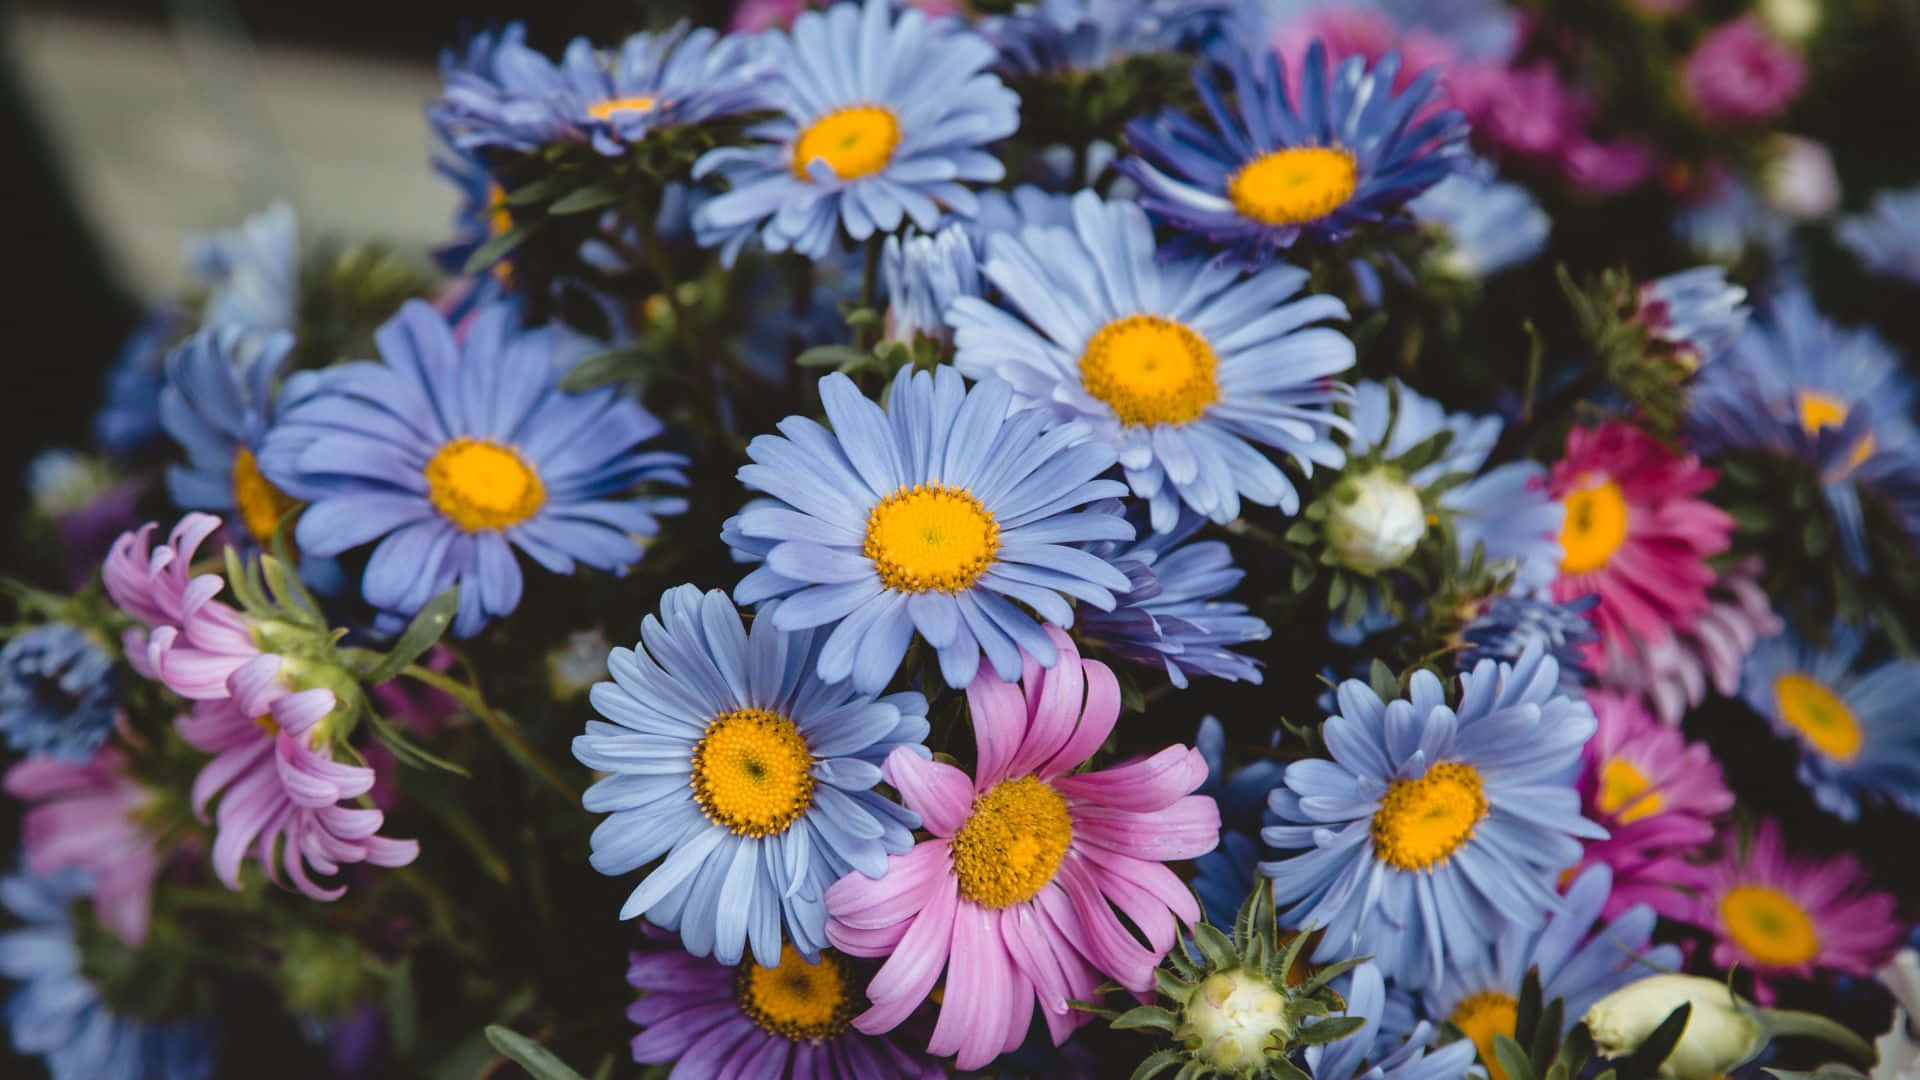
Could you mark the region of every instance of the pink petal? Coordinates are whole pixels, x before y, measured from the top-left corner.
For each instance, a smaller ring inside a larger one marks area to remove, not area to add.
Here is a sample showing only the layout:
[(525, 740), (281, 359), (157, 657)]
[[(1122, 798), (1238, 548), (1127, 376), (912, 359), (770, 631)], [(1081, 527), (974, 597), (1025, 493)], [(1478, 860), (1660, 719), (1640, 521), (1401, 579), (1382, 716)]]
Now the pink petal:
[(1031, 719), (1026, 737), (1008, 768), (1009, 775), (1020, 776), (1033, 773), (1069, 742), (1079, 721), (1086, 688), (1085, 672), (1071, 641), (1055, 627), (1047, 626), (1047, 633), (1061, 651), (1060, 659), (1052, 668), (1033, 673), (1024, 686)]
[(1060, 778), (1053, 783), (1056, 789), (1072, 798), (1120, 810), (1147, 812), (1158, 811), (1198, 788), (1207, 779), (1208, 767), (1200, 752), (1175, 744), (1148, 758), (1134, 760), (1111, 768)]
[(964, 772), (950, 765), (922, 758), (913, 747), (901, 746), (888, 755), (883, 771), (888, 782), (898, 789), (905, 805), (920, 815), (926, 828), (936, 836), (951, 837), (963, 826), (971, 809), (973, 794), (972, 782)]
[(1152, 862), (1159, 863), (1195, 858), (1212, 850), (1217, 846), (1220, 824), (1217, 806), (1209, 796), (1188, 796), (1157, 812), (1143, 814), (1080, 802), (1071, 807), (1076, 842), (1081, 841)]
[(968, 705), (977, 745), (977, 761), (974, 782), (977, 790), (984, 790), (1008, 777), (1007, 767), (1023, 740), (1027, 729), (1027, 715), (1025, 701), (1017, 687), (998, 678), (988, 666), (984, 665), (967, 688)]
[(873, 1006), (852, 1021), (855, 1027), (868, 1034), (879, 1034), (896, 1028), (922, 1003), (947, 964), (958, 900), (956, 879), (949, 875), (942, 878), (896, 949), (870, 981), (866, 993)]
[(1013, 993), (1014, 971), (998, 938), (996, 913), (966, 902), (959, 906), (952, 933), (952, 950), (944, 998), (927, 1049), (934, 1056), (958, 1055), (956, 1065), (963, 1070), (979, 1069), (997, 1055), (1005, 1042), (1010, 1024), (1009, 1005), (1018, 997)]
[(1089, 758), (1106, 740), (1111, 733), (1120, 711), (1121, 697), (1116, 678), (1107, 666), (1097, 661), (1081, 661), (1086, 683), (1085, 702), (1079, 724), (1070, 740), (1049, 760), (1041, 766), (1038, 774), (1045, 780), (1067, 772)]
[(927, 841), (919, 844), (903, 855), (888, 857), (885, 875), (876, 880), (854, 870), (828, 887), (825, 896), (831, 935), (834, 922), (854, 929), (871, 930), (906, 922), (924, 907), (943, 879), (952, 879), (949, 847), (944, 841)]

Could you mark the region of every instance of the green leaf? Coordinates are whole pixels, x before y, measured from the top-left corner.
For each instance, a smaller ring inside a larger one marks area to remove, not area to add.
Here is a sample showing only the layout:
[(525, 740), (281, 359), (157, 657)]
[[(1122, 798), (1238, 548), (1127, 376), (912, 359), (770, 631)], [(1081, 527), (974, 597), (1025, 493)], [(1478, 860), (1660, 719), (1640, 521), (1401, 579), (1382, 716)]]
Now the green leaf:
[(1178, 1019), (1173, 1013), (1162, 1007), (1142, 1004), (1122, 1014), (1111, 1022), (1111, 1027), (1117, 1030), (1126, 1030), (1150, 1028), (1171, 1033), (1178, 1024)]
[(370, 685), (377, 685), (392, 679), (441, 639), (457, 612), (459, 599), (459, 587), (456, 583), (432, 599), (411, 621), (401, 636), (375, 667), (361, 678)]
[(464, 274), (476, 274), (487, 269), (504, 258), (530, 238), (534, 230), (530, 225), (516, 224), (513, 228), (490, 238), (472, 253), (462, 268)]
[(586, 356), (569, 369), (560, 382), (561, 389), (577, 393), (626, 379), (634, 374), (645, 352), (636, 345), (627, 345)]
[(407, 797), (445, 826), (474, 859), (484, 873), (501, 885), (509, 885), (512, 879), (511, 865), (497, 849), (487, 831), (472, 817), (472, 802), (450, 787), (449, 783), (430, 773), (411, 781), (407, 787)]
[[(1161, 995), (1184, 1006), (1195, 989), (1195, 984), (1184, 981), (1162, 968), (1155, 968), (1154, 975), (1156, 988)], [(1176, 958), (1181, 950), (1177, 949), (1170, 954), (1170, 958)]]
[(258, 561), (267, 586), (271, 592), (281, 612), (298, 624), (313, 627), (324, 627), (317, 603), (301, 582), (289, 563), (270, 555), (262, 555)]
[(1355, 1016), (1341, 1016), (1321, 1020), (1305, 1026), (1296, 1033), (1292, 1044), (1302, 1046), (1317, 1045), (1332, 1042), (1347, 1037), (1365, 1025), (1368, 1018)]
[(1780, 1080), (1863, 1080), (1863, 1075), (1857, 1072), (1840, 1069), (1823, 1069), (1815, 1071), (1795, 1071), (1764, 1067), (1763, 1072)]
[(1531, 1043), (1530, 1059), (1533, 1071), (1537, 1074), (1545, 1071), (1553, 1060), (1559, 1042), (1564, 1012), (1564, 1000), (1556, 997), (1542, 1010)]
[(1233, 948), (1231, 940), (1221, 931), (1210, 924), (1203, 922), (1194, 927), (1194, 940), (1215, 970), (1231, 970), (1239, 966), (1239, 958)]
[(597, 184), (576, 189), (557, 199), (548, 206), (548, 213), (555, 215), (569, 215), (602, 208), (617, 202), (621, 195), (616, 191)]
[(1329, 984), (1334, 979), (1371, 958), (1366, 956), (1348, 958), (1318, 970), (1313, 976), (1298, 988), (1297, 993), (1304, 995), (1312, 995)]
[(258, 614), (265, 613), (271, 606), (261, 586), (253, 574), (252, 568), (242, 562), (235, 547), (230, 545), (223, 550), (227, 584), (244, 610)]
[(1506, 1073), (1509, 1080), (1531, 1080), (1535, 1075), (1527, 1055), (1517, 1042), (1503, 1033), (1494, 1033), (1494, 1055), (1499, 1065)]
[(507, 194), (506, 201), (509, 206), (525, 206), (547, 201), (565, 191), (575, 181), (572, 176), (564, 172), (551, 174), (517, 187)]
[(488, 1025), (485, 1030), (486, 1038), (500, 1054), (520, 1065), (536, 1080), (586, 1080), (582, 1076), (541, 1045), (510, 1029), (499, 1025)]
[(795, 360), (799, 366), (812, 368), (829, 367), (840, 369), (848, 369), (864, 365), (873, 358), (871, 353), (853, 346), (836, 344), (817, 346), (805, 350)]
[(401, 763), (414, 768), (435, 768), (469, 779), (472, 773), (465, 767), (429, 752), (412, 741), (376, 710), (366, 709), (366, 715), (373, 732), (389, 749)]
[(1184, 1054), (1181, 1050), (1169, 1048), (1160, 1050), (1144, 1059), (1135, 1069), (1131, 1075), (1130, 1080), (1149, 1080), (1184, 1060)]
[(1653, 1077), (1672, 1052), (1684, 1032), (1691, 1013), (1691, 1003), (1683, 1003), (1671, 1012), (1618, 1068), (1623, 1077), (1633, 1080)]
[(385, 1005), (389, 1034), (398, 1055), (403, 1058), (411, 1055), (418, 1041), (419, 1031), (417, 1001), (412, 974), (412, 956), (404, 957), (394, 966), (386, 988)]

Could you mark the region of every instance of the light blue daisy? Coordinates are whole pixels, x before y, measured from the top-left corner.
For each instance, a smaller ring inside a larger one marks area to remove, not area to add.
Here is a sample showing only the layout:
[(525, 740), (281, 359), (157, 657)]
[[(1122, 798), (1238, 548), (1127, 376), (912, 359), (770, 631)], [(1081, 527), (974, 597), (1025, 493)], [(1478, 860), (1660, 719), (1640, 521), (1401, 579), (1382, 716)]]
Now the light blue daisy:
[(1834, 228), (1835, 238), (1858, 257), (1872, 272), (1920, 286), (1920, 186), (1899, 191), (1876, 192), (1866, 212), (1841, 219)]
[(1340, 465), (1344, 457), (1328, 432), (1346, 424), (1328, 408), (1347, 391), (1331, 377), (1352, 367), (1354, 345), (1336, 330), (1312, 324), (1346, 317), (1346, 308), (1332, 296), (1310, 296), (1290, 301), (1307, 282), (1307, 271), (1275, 263), (1246, 278), (1213, 260), (1156, 258), (1152, 230), (1140, 208), (1083, 192), (1073, 198), (1073, 229), (1031, 226), (989, 238), (986, 276), (1000, 290), (1002, 307), (966, 296), (954, 302), (948, 318), (955, 328), (956, 366), (971, 377), (999, 376), (1013, 385), (1023, 405), (1043, 412), (1054, 422), (1084, 422), (1093, 439), (1112, 447), (1135, 495), (1149, 502), (1154, 530), (1173, 529), (1182, 503), (1221, 524), (1239, 516), (1241, 499), (1296, 513), (1299, 493), (1281, 468), (1256, 447), (1274, 447), (1303, 468)]
[(890, 0), (867, 0), (800, 14), (790, 33), (770, 31), (763, 46), (773, 69), (766, 95), (784, 115), (749, 130), (754, 145), (712, 149), (695, 164), (694, 177), (720, 177), (730, 190), (701, 205), (693, 217), (700, 245), (719, 248), (727, 265), (754, 235), (771, 251), (792, 250), (816, 259), (826, 254), (842, 231), (856, 241), (897, 230), (905, 219), (927, 232), (938, 228), (943, 208), (966, 218), (978, 207), (971, 185), (999, 181), (1005, 168), (984, 146), (1013, 133), (1018, 125), (1018, 97), (986, 69), (995, 59), (994, 47), (955, 19), (930, 17), (915, 8), (897, 12)]
[(261, 331), (294, 330), (298, 315), (300, 242), (297, 219), (291, 206), (278, 201), (260, 213), (246, 219), (239, 227), (193, 236), (187, 243), (187, 262), (190, 271), (208, 291), (201, 313), (201, 326), (239, 326)]
[(1428, 1048), (1435, 1032), (1422, 1021), (1403, 1043), (1384, 1031), (1389, 999), (1379, 966), (1365, 961), (1334, 983), (1347, 1002), (1346, 1015), (1364, 1017), (1367, 1021), (1351, 1035), (1333, 1042), (1308, 1047), (1304, 1054), (1314, 1080), (1457, 1080), (1470, 1074), (1475, 1052), (1471, 1043), (1460, 1041), (1436, 1048)]
[(1692, 353), (1696, 366), (1716, 361), (1738, 338), (1751, 312), (1745, 305), (1747, 290), (1726, 280), (1724, 268), (1711, 265), (1688, 269), (1644, 283), (1640, 288), (1638, 317), (1654, 337)]
[(1009, 192), (996, 189), (980, 192), (978, 212), (971, 220), (949, 216), (949, 222), (931, 235), (910, 227), (886, 240), (882, 250), (881, 277), (889, 301), (888, 320), (892, 334), (904, 340), (916, 334), (947, 342), (952, 335), (945, 314), (960, 296), (983, 296), (988, 286), (980, 270), (985, 259), (987, 238), (996, 233), (1013, 233), (1028, 225), (1071, 225), (1071, 198), (1024, 184)]
[(1027, 76), (1096, 71), (1139, 54), (1165, 51), (1207, 37), (1232, 15), (1237, 5), (1231, 0), (1041, 0), (1017, 5), (1009, 14), (988, 17), (980, 21), (980, 31), (1002, 53), (997, 67), (1006, 74)]
[(647, 615), (635, 649), (614, 648), (607, 659), (612, 681), (595, 684), (589, 700), (607, 722), (591, 721), (572, 747), (585, 766), (611, 774), (585, 792), (585, 809), (610, 814), (593, 832), (591, 864), (604, 875), (626, 875), (659, 858), (622, 906), (620, 918), (644, 917), (679, 934), (688, 952), (736, 965), (747, 949), (762, 968), (778, 965), (784, 939), (813, 961), (826, 946), (824, 891), (843, 875), (856, 871), (877, 879), (886, 871), (887, 857), (911, 849), (918, 816), (874, 792), (886, 756), (904, 746), (926, 757), (926, 701), (918, 692), (877, 697), (814, 676), (826, 631), (781, 631), (766, 611), (746, 630), (726, 594), (683, 585), (663, 593), (658, 616)]
[(864, 398), (846, 375), (830, 374), (818, 384), (831, 431), (804, 417), (782, 420), (781, 434), (752, 440), (738, 478), (748, 489), (773, 496), (781, 505), (751, 504), (724, 525), (723, 537), (739, 556), (765, 562), (742, 580), (733, 595), (742, 605), (786, 597), (769, 617), (784, 630), (834, 626), (819, 654), (818, 676), (833, 683), (849, 678), (861, 692), (877, 693), (893, 678), (916, 631), (936, 651), (943, 676), (956, 689), (972, 682), (983, 652), (999, 677), (1015, 682), (1023, 670), (1021, 651), (1050, 668), (1056, 649), (1034, 616), (1065, 628), (1073, 625), (1073, 599), (1110, 610), (1131, 584), (1119, 568), (1078, 545), (1133, 538), (1134, 528), (1119, 514), (1077, 508), (1124, 494), (1123, 484), (1099, 477), (1113, 464), (1113, 452), (1071, 423), (1043, 433), (1044, 418), (1032, 409), (1008, 415), (1014, 391), (997, 378), (967, 388), (955, 369), (942, 365), (930, 374), (904, 367), (893, 382), (885, 409)]
[(1552, 221), (1525, 187), (1500, 180), (1489, 162), (1479, 161), (1457, 173), (1445, 176), (1407, 203), (1407, 208), (1420, 223), (1436, 227), (1445, 234), (1446, 246), (1436, 258), (1440, 268), (1462, 279), (1480, 280), (1538, 257), (1547, 247)]
[(1563, 688), (1575, 693), (1587, 675), (1580, 665), (1589, 645), (1600, 640), (1589, 614), (1599, 601), (1599, 594), (1588, 594), (1563, 605), (1547, 596), (1509, 593), (1492, 597), (1461, 629), (1454, 661), (1459, 670), (1470, 670), (1484, 659), (1512, 663), (1531, 647), (1540, 647), (1560, 665)]
[(0, 879), (0, 903), (23, 925), (0, 934), (0, 975), (22, 984), (6, 1001), (5, 1014), (15, 1054), (43, 1058), (51, 1080), (204, 1080), (214, 1075), (217, 1057), (213, 1028), (198, 1021), (170, 1022), (135, 1018), (114, 1011), (85, 973), (75, 924), (69, 909), (92, 891), (89, 877), (75, 870), (42, 877), (18, 873)]
[(1386, 704), (1361, 680), (1347, 680), (1337, 689), (1338, 712), (1321, 727), (1331, 758), (1291, 763), (1269, 801), (1271, 823), (1261, 834), (1269, 847), (1293, 853), (1259, 865), (1271, 879), (1287, 926), (1325, 930), (1314, 959), (1323, 962), (1371, 952), (1385, 975), (1415, 990), (1438, 982), (1448, 965), (1483, 952), (1512, 927), (1535, 928), (1564, 906), (1554, 887), (1559, 872), (1580, 858), (1580, 838), (1604, 838), (1606, 831), (1583, 817), (1571, 777), (1596, 721), (1585, 701), (1562, 693), (1557, 663), (1535, 648), (1511, 666), (1484, 662), (1460, 677), (1459, 703), (1449, 708), (1440, 679), (1424, 669), (1413, 675), (1407, 697)]
[(0, 732), (9, 748), (31, 756), (47, 756), (76, 762), (88, 760), (109, 735), (119, 711), (118, 677), (111, 656), (82, 630), (68, 623), (49, 623), (27, 629), (8, 639), (0, 650)]
[(1891, 659), (1870, 667), (1859, 663), (1868, 641), (1858, 628), (1837, 624), (1826, 649), (1815, 647), (1789, 629), (1761, 642), (1749, 653), (1741, 673), (1740, 692), (1747, 705), (1770, 721), (1777, 732), (1798, 742), (1801, 754), (1797, 773), (1821, 807), (1847, 821), (1857, 820), (1863, 803), (1888, 802), (1911, 814), (1920, 814), (1920, 724), (1914, 723), (1914, 703), (1920, 700), (1920, 659)]

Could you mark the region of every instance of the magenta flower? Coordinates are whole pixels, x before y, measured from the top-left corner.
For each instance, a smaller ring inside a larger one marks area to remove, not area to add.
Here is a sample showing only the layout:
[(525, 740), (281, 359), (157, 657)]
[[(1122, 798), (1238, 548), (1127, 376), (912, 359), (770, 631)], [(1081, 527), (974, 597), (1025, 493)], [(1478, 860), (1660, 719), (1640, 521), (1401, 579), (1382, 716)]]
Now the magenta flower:
[(1456, 105), (1469, 117), (1475, 142), (1498, 157), (1512, 157), (1536, 165), (1556, 166), (1564, 147), (1584, 133), (1588, 107), (1576, 91), (1566, 85), (1548, 63), (1513, 69), (1495, 61), (1461, 65), (1449, 74), (1448, 87)]
[(1709, 122), (1725, 125), (1746, 125), (1765, 121), (1780, 115), (1804, 87), (1807, 75), (1804, 61), (1796, 51), (1771, 36), (1759, 18), (1749, 15), (1726, 22), (1707, 34), (1684, 63), (1681, 78), (1685, 93)]
[(3, 782), (6, 793), (30, 805), (24, 815), (22, 833), (28, 872), (40, 877), (71, 869), (84, 870), (92, 878), (94, 915), (100, 923), (132, 946), (144, 943), (149, 927), (153, 884), (163, 862), (154, 838), (139, 820), (152, 794), (125, 772), (126, 760), (118, 749), (104, 745), (84, 765), (49, 757), (29, 757), (7, 770)]
[(1892, 956), (1904, 932), (1892, 894), (1868, 890), (1865, 872), (1850, 854), (1824, 859), (1794, 859), (1786, 854), (1777, 823), (1769, 819), (1759, 826), (1743, 859), (1736, 839), (1729, 838), (1723, 862), (1708, 868), (1708, 880), (1696, 901), (1692, 922), (1713, 932), (1718, 938), (1710, 957), (1719, 968), (1740, 967), (1754, 972), (1756, 1001), (1769, 1005), (1773, 996), (1770, 980), (1785, 977), (1811, 978), (1817, 969), (1869, 977)]
[(186, 514), (171, 531), (166, 544), (154, 550), (149, 542), (157, 522), (119, 535), (101, 568), (105, 587), (116, 605), (148, 626), (128, 630), (123, 641), (129, 662), (144, 677), (159, 681), (182, 696), (199, 701), (228, 697), (226, 681), (238, 668), (262, 655), (245, 616), (215, 598), (225, 585), (219, 574), (190, 575), (194, 554), (202, 542), (221, 526), (221, 518), (196, 512)]
[(1676, 457), (1649, 435), (1624, 423), (1610, 422), (1596, 428), (1575, 427), (1569, 431), (1565, 457), (1553, 467), (1549, 481), (1552, 494), (1564, 503), (1561, 574), (1552, 587), (1554, 599), (1563, 604), (1591, 594), (1601, 598), (1591, 614), (1602, 640), (1589, 645), (1589, 670), (1597, 669), (1607, 650), (1628, 650), (1637, 640), (1660, 641), (1671, 631), (1689, 629), (1709, 607), (1708, 590), (1716, 578), (1706, 560), (1728, 548), (1734, 523), (1730, 515), (1695, 496), (1712, 486), (1716, 475), (1694, 456)]
[(1751, 557), (1723, 571), (1708, 592), (1709, 606), (1686, 629), (1677, 629), (1652, 639), (1613, 643), (1597, 673), (1600, 684), (1642, 701), (1668, 724), (1679, 724), (1688, 708), (1701, 704), (1710, 688), (1728, 698), (1738, 693), (1742, 664), (1757, 642), (1778, 633), (1783, 626), (1758, 582), (1762, 563)]
[[(866, 990), (872, 1006), (852, 1021), (860, 1031), (882, 1033), (906, 1020), (946, 971), (945, 993), (927, 1050), (936, 1055), (957, 1054), (959, 1069), (976, 1069), (1024, 1041), (1037, 999), (1056, 1046), (1087, 1016), (1068, 1007), (1069, 999), (1088, 999), (1105, 976), (1138, 993), (1151, 988), (1154, 968), (1177, 939), (1176, 919), (1191, 926), (1200, 916), (1192, 892), (1164, 863), (1203, 855), (1217, 844), (1220, 816), (1212, 798), (1190, 794), (1206, 780), (1207, 764), (1197, 751), (1180, 745), (1107, 769), (1067, 776), (1103, 744), (1119, 715), (1119, 688), (1111, 671), (1099, 662), (1080, 659), (1071, 638), (1049, 625), (1061, 661), (1045, 671), (1028, 658), (1020, 686), (1003, 681), (985, 667), (966, 691), (979, 754), (975, 775), (898, 750), (885, 761), (886, 776), (933, 837), (892, 858), (882, 879), (850, 873), (827, 890), (827, 936), (834, 946), (856, 956), (888, 956)], [(1120, 920), (1117, 906), (1145, 941)]]

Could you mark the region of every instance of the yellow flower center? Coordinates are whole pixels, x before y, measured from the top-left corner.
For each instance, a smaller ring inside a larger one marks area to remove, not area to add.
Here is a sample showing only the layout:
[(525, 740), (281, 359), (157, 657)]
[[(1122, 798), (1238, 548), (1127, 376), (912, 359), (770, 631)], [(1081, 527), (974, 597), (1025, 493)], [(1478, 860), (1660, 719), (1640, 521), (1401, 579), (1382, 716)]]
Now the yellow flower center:
[[(1799, 424), (1808, 436), (1817, 436), (1822, 429), (1841, 426), (1846, 422), (1850, 410), (1845, 402), (1828, 394), (1810, 390), (1799, 390), (1796, 395)], [(1862, 437), (1849, 454), (1849, 468), (1857, 467), (1875, 452), (1876, 442), (1870, 433)]]
[(1777, 707), (1782, 720), (1799, 733), (1808, 744), (1826, 756), (1844, 762), (1850, 762), (1858, 756), (1864, 741), (1864, 734), (1853, 712), (1841, 698), (1821, 682), (1795, 671), (1777, 676), (1774, 686)]
[(423, 471), (429, 486), (429, 500), (445, 516), (469, 532), (504, 529), (537, 514), (547, 499), (544, 486), (536, 471), (524, 461), (514, 448), (493, 442), (463, 437), (448, 442), (434, 454)]
[(243, 525), (261, 546), (268, 545), (280, 521), (291, 511), (300, 505), (298, 501), (282, 492), (261, 473), (255, 456), (246, 446), (240, 446), (236, 454), (231, 471), (231, 483), (236, 508)]
[(1299, 224), (1327, 216), (1348, 200), (1356, 190), (1358, 179), (1355, 157), (1345, 150), (1329, 147), (1300, 147), (1274, 150), (1242, 166), (1228, 181), (1227, 194), (1240, 214), (1272, 226)]
[(969, 817), (951, 843), (953, 866), (961, 896), (981, 906), (996, 909), (1032, 899), (1053, 879), (1072, 841), (1073, 829), (1066, 801), (1053, 787), (1031, 776), (1001, 782), (975, 798)]
[(783, 944), (779, 963), (772, 968), (760, 967), (749, 958), (738, 970), (735, 983), (735, 996), (740, 1009), (762, 1029), (774, 1035), (794, 1041), (820, 1041), (844, 1032), (855, 1010), (853, 1000), (847, 989), (847, 974), (840, 960), (830, 953), (823, 953), (818, 963), (809, 965), (791, 944)]
[(794, 143), (792, 169), (801, 180), (810, 180), (809, 166), (816, 160), (823, 160), (840, 180), (852, 180), (878, 172), (888, 166), (901, 135), (897, 119), (890, 109), (874, 105), (858, 105), (838, 109), (822, 116), (805, 129)]
[(1371, 830), (1377, 858), (1400, 870), (1423, 870), (1444, 864), (1459, 847), (1470, 839), (1476, 825), (1488, 813), (1479, 773), (1471, 766), (1460, 762), (1444, 762), (1432, 766), (1422, 778), (1394, 780), (1372, 819)]
[(1776, 967), (1790, 967), (1807, 963), (1819, 954), (1820, 940), (1813, 921), (1800, 904), (1777, 889), (1760, 885), (1742, 885), (1729, 890), (1720, 901), (1720, 913), (1729, 935), (1736, 944), (1761, 964)]
[(1488, 1072), (1490, 1080), (1508, 1080), (1508, 1075), (1497, 1061), (1494, 1049), (1494, 1038), (1499, 1033), (1513, 1038), (1517, 1024), (1517, 998), (1497, 991), (1483, 991), (1466, 997), (1455, 1009), (1449, 1018), (1476, 1047), (1481, 1062)]
[[(513, 229), (514, 222), (505, 189), (498, 184), (489, 183), (487, 192), (486, 207), (486, 219), (489, 239), (504, 235)], [(494, 264), (490, 271), (500, 282), (508, 285), (512, 284), (510, 263), (504, 258)]]
[(947, 485), (916, 485), (904, 487), (880, 500), (869, 513), (863, 549), (884, 584), (892, 590), (917, 593), (932, 590), (955, 594), (970, 587), (993, 562), (1000, 546), (997, 519), (965, 488)]
[(692, 755), (691, 782), (697, 804), (708, 819), (740, 836), (759, 837), (782, 833), (811, 805), (815, 782), (811, 774), (812, 754), (794, 723), (778, 713), (756, 708), (746, 708), (720, 714), (711, 721)]
[(654, 111), (659, 105), (658, 99), (650, 95), (641, 95), (613, 98), (595, 103), (588, 108), (589, 114), (596, 119), (607, 121), (622, 113), (646, 113)]
[(1110, 406), (1122, 422), (1131, 425), (1184, 424), (1199, 418), (1220, 396), (1216, 377), (1219, 360), (1206, 340), (1184, 324), (1153, 315), (1137, 314), (1110, 321), (1089, 339), (1078, 364), (1085, 391)]
[(1627, 824), (1658, 814), (1664, 807), (1664, 796), (1634, 764), (1619, 758), (1610, 758), (1602, 767), (1597, 795), (1598, 808), (1601, 812), (1613, 816), (1620, 824)]
[(1564, 520), (1560, 540), (1563, 551), (1562, 571), (1568, 574), (1583, 574), (1602, 569), (1625, 541), (1628, 533), (1629, 509), (1621, 490), (1611, 479), (1598, 478), (1569, 493), (1564, 500)]

